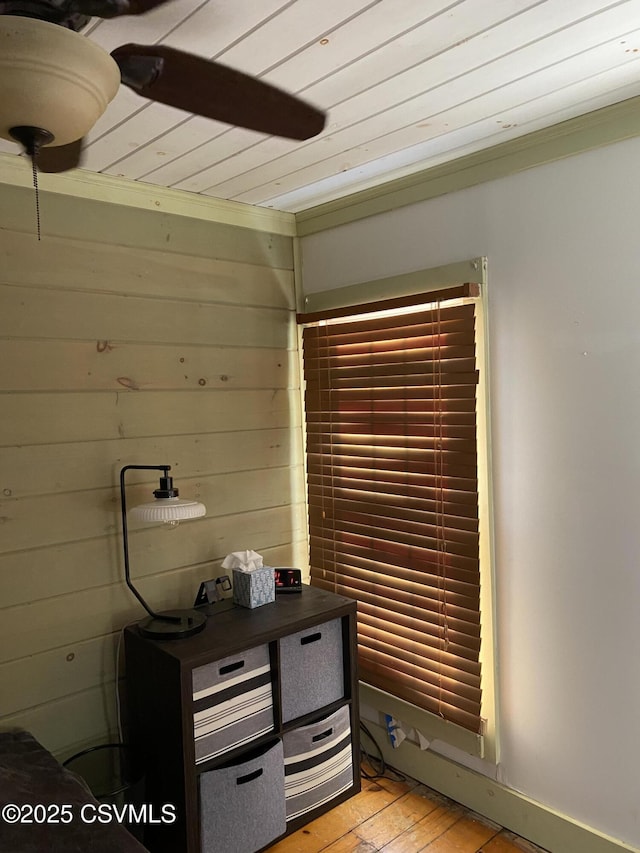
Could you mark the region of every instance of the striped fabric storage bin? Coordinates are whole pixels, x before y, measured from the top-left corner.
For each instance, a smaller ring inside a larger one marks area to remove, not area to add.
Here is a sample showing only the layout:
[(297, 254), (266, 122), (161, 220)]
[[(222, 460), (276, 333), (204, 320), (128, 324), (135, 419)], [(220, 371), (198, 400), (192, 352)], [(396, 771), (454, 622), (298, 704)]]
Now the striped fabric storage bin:
[(283, 738), (285, 777), (286, 819), (290, 821), (329, 801), (351, 787), (354, 778), (349, 707), (345, 706), (319, 721), (284, 734)]
[(195, 750), (196, 765), (274, 730), (274, 721), (271, 666), (268, 645), (263, 645), (194, 669), (192, 674)]

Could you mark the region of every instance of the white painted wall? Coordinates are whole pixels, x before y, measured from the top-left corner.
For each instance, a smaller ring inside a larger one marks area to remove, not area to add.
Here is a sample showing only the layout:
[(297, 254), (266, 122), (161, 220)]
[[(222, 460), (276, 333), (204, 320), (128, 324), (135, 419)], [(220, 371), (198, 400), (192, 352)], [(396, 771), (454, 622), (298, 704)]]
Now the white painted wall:
[(640, 302), (640, 140), (636, 139), (305, 238), (302, 242), (305, 291), (310, 292), (485, 255), (489, 261), (489, 304), (495, 510), (497, 611), (502, 758), (501, 777), (509, 787), (617, 839), (640, 846), (639, 772), (640, 768)]

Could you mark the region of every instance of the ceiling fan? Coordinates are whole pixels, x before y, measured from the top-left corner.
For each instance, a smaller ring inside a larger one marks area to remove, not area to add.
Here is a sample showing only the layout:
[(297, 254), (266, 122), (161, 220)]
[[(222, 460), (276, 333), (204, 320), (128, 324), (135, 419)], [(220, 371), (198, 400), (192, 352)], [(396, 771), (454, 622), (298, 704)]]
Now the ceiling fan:
[(42, 172), (63, 172), (80, 165), (84, 137), (106, 109), (122, 83), (141, 96), (195, 114), (267, 134), (302, 140), (318, 135), (324, 127), (325, 114), (309, 104), (269, 84), (217, 62), (162, 45), (125, 44), (109, 53), (80, 33), (92, 16), (103, 18), (143, 14), (171, 0), (0, 0), (0, 137), (19, 142)]

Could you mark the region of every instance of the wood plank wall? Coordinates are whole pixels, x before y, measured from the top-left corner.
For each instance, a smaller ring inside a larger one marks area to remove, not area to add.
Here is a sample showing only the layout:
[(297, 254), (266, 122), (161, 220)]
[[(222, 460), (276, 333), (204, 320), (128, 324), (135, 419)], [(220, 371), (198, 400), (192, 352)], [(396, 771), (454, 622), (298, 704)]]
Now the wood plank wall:
[[(122, 626), (145, 615), (124, 584), (121, 550), (118, 477), (123, 464), (170, 464), (182, 496), (203, 500), (208, 516), (170, 531), (131, 526), (131, 569), (139, 588), (154, 608), (191, 605), (200, 580), (217, 576), (221, 560), (231, 551), (254, 548), (272, 565), (301, 565), (306, 553), (292, 240), (287, 236), (44, 193), (41, 199), (43, 240), (36, 240), (33, 193), (18, 187), (0, 186), (0, 657), (0, 725), (23, 725), (60, 758), (113, 737), (116, 729), (115, 681), (117, 640)], [(130, 472), (129, 506), (149, 499), (158, 480), (151, 473)]]

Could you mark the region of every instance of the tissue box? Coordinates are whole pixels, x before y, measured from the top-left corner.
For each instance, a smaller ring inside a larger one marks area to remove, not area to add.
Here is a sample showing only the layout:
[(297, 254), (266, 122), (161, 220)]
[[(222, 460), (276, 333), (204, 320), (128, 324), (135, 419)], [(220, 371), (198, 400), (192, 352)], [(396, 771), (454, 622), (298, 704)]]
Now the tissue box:
[(235, 603), (248, 608), (254, 608), (275, 601), (275, 586), (274, 569), (270, 567), (263, 567), (250, 572), (245, 572), (233, 568), (233, 597)]

